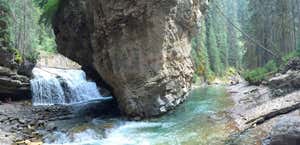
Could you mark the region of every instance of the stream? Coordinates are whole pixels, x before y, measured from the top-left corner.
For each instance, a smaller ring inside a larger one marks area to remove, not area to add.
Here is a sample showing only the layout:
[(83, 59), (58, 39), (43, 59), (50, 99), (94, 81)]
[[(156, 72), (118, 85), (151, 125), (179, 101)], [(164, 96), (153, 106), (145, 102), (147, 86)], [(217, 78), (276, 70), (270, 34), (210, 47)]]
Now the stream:
[(195, 88), (191, 91), (190, 96), (187, 101), (186, 101), (174, 110), (163, 116), (158, 118), (145, 121), (129, 121), (118, 116), (104, 116), (93, 118), (87, 120), (83, 118), (76, 121), (61, 123), (61, 129), (45, 136), (44, 141), (49, 145), (114, 145), (209, 145), (207, 144), (218, 145), (223, 144), (228, 137), (235, 129), (234, 124), (225, 110), (232, 106), (233, 103), (224, 87), (218, 86), (206, 86), (208, 87)]

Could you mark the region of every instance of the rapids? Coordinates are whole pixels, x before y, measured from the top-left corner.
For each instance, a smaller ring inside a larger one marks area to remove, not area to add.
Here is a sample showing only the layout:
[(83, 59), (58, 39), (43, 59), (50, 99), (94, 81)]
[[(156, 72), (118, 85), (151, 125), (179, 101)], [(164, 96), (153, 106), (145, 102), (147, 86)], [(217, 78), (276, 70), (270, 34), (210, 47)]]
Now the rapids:
[(34, 68), (33, 73), (34, 77), (31, 81), (32, 99), (34, 106), (47, 105), (64, 105), (80, 103), (87, 102), (93, 100), (98, 100), (103, 98), (99, 92), (97, 86), (95, 82), (87, 81), (85, 72), (81, 70), (73, 70), (71, 69), (67, 70), (63, 69), (47, 68)]

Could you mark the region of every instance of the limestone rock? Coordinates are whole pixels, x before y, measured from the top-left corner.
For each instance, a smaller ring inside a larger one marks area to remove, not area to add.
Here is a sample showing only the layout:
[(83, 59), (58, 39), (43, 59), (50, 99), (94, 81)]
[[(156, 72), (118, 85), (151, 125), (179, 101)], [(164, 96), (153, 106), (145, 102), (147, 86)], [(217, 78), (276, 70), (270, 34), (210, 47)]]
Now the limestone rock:
[(193, 66), (190, 56), (191, 45), (190, 41), (200, 23), (202, 13), (206, 8), (207, 0), (120, 0), (116, 1), (106, 0), (63, 0), (54, 20), (54, 29), (59, 52), (82, 65), (88, 73), (90, 69), (96, 73), (92, 74), (110, 86), (112, 91), (118, 102), (120, 110), (129, 117), (149, 117), (159, 115), (173, 108), (181, 102), (185, 100), (185, 96), (189, 90), (192, 82)]

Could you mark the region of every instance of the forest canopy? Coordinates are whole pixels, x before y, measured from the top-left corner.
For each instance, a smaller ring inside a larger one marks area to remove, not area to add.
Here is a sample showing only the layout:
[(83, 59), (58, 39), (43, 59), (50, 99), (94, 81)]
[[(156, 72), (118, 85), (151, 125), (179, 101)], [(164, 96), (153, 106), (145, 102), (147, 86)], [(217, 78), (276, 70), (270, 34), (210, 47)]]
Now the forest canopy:
[(207, 14), (203, 22), (198, 35), (193, 41), (193, 48), (192, 52), (198, 75), (208, 79), (213, 76), (223, 76), (230, 67), (244, 72), (244, 77), (248, 78), (248, 81), (252, 81), (256, 83), (261, 81), (269, 74), (278, 70), (280, 66), (287, 62), (291, 58), (299, 56), (300, 45), (299, 41), (300, 37), (300, 33), (299, 29), (300, 25), (300, 0), (270, 0), (266, 1), (256, 0), (212, 0), (210, 2)]
[[(43, 1), (35, 0), (0, 0), (2, 4), (7, 6), (10, 11), (10, 21), (9, 25), (10, 39), (10, 45), (11, 49), (17, 51), (22, 59), (28, 58), (30, 60), (36, 60), (38, 56), (38, 53), (42, 51), (51, 53), (56, 52), (56, 45), (52, 28), (50, 25), (44, 25), (47, 23), (41, 23), (43, 19), (42, 15), (45, 14), (45, 6), (41, 5)], [(52, 0), (48, 1), (51, 2)]]
[[(201, 22), (201, 26), (197, 35), (192, 41), (192, 56), (194, 60), (196, 71), (196, 76), (201, 76), (205, 81), (213, 79), (218, 76), (224, 76), (230, 71), (237, 70), (243, 73), (246, 78), (260, 81), (267, 75), (279, 69), (280, 65), (284, 64), (291, 58), (299, 56), (300, 52), (300, 33), (299, 29), (300, 25), (300, 0), (270, 0), (266, 1), (256, 0), (211, 0), (205, 17)], [(9, 29), (1, 31), (8, 31), (10, 39), (10, 47), (22, 57), (25, 57), (36, 60), (39, 52), (56, 53), (56, 46), (53, 30), (51, 25), (56, 12), (60, 5), (61, 0), (0, 0), (1, 5), (9, 11), (10, 17), (1, 18), (10, 21)], [(253, 74), (260, 74), (260, 78), (253, 78)], [(272, 70), (267, 68), (272, 66)]]

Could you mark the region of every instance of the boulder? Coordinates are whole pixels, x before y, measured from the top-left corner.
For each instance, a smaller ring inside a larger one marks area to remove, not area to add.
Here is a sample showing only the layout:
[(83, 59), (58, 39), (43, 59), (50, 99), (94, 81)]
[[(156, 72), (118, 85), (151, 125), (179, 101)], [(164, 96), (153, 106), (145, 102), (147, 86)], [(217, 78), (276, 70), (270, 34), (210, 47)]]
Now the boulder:
[(61, 2), (58, 12), (56, 14), (53, 25), (59, 52), (82, 65), (86, 71), (93, 70), (98, 78), (107, 84), (117, 100), (120, 110), (126, 115), (130, 117), (150, 117), (159, 115), (167, 111), (172, 109), (180, 103), (184, 101), (191, 85), (193, 73), (193, 65), (190, 56), (191, 44), (190, 40), (197, 31), (197, 27), (200, 23), (202, 13), (206, 8), (207, 4), (207, 0), (120, 0), (116, 1), (106, 0), (65, 0)]
[(274, 97), (282, 96), (284, 95), (300, 89), (300, 70), (290, 70), (283, 74), (278, 74), (274, 77), (270, 79), (269, 80), (267, 84), (272, 89), (272, 93)]
[(269, 80), (269, 83), (268, 83), (271, 88), (276, 88), (291, 87), (297, 89), (299, 89), (300, 87), (300, 70), (296, 71), (292, 70), (287, 71), (285, 74), (276, 74), (278, 75), (274, 77)]
[(298, 116), (293, 116), (295, 117), (281, 118), (278, 122), (275, 126), (274, 125), (268, 137), (263, 142), (264, 145), (299, 145), (300, 143), (300, 117)]

